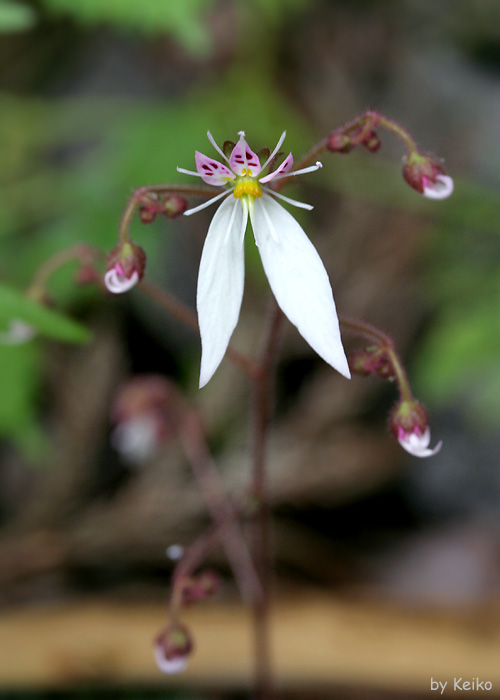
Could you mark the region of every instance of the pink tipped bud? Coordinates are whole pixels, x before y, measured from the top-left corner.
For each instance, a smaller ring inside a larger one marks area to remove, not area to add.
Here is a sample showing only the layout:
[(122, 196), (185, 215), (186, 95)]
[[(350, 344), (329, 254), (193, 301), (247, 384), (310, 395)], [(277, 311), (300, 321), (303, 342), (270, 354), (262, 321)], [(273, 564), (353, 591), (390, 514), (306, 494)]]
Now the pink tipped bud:
[(427, 414), (422, 404), (415, 400), (406, 400), (398, 403), (391, 413), (390, 422), (391, 430), (402, 447), (408, 452), (414, 456), (422, 458), (433, 456), (441, 449), (442, 440), (433, 448), (429, 448), (430, 440), (430, 429)]
[(146, 261), (146, 255), (143, 249), (129, 241), (128, 241), (112, 250), (108, 257), (107, 266), (107, 271), (104, 277), (104, 282), (107, 289), (114, 294), (124, 293), (134, 287), (142, 278), (144, 274)]
[(428, 198), (433, 199), (444, 199), (448, 197), (453, 193), (454, 185), (452, 178), (446, 175), (441, 161), (436, 157), (431, 154), (421, 154), (414, 152), (403, 162), (403, 176), (410, 186), (418, 192)]
[(333, 131), (329, 136), (327, 142), (327, 149), (333, 152), (342, 153), (344, 154), (350, 152), (354, 147), (349, 137), (341, 132), (337, 131)]
[(185, 670), (188, 664), (190, 655), (193, 649), (193, 643), (190, 634), (185, 626), (179, 624), (174, 627), (167, 627), (159, 634), (155, 641), (154, 648), (154, 653), (156, 662), (159, 668), (163, 673), (170, 674), (174, 674), (179, 673)]

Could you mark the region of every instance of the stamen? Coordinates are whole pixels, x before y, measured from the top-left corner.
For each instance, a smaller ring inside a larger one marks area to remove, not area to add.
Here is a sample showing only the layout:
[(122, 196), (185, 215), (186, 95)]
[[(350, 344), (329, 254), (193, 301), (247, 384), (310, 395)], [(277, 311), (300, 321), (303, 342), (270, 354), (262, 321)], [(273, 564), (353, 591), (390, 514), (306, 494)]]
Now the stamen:
[(284, 201), (294, 206), (308, 210), (312, 210), (314, 207), (312, 205), (295, 200), (275, 191), (272, 190), (266, 187), (263, 187), (264, 191), (271, 195)]
[(281, 136), (276, 146), (265, 163), (262, 167), (262, 172), (266, 168), (278, 152), (286, 136), (286, 131), (284, 131)]
[(315, 165), (304, 168), (286, 173), (276, 175), (273, 179), (273, 181), (294, 176), (308, 173), (313, 172), (323, 167), (321, 162), (317, 161)]
[(177, 166), (177, 170), (180, 174), (181, 173), (198, 177), (202, 177), (202, 175), (200, 173), (188, 170)]
[(196, 207), (190, 209), (184, 212), (184, 216), (189, 216), (202, 210), (218, 200), (231, 194), (232, 190), (228, 190), (223, 192), (219, 194), (207, 201)]
[(220, 147), (217, 144), (210, 131), (207, 131), (207, 136), (210, 142), (217, 152), (229, 163), (229, 159), (224, 153)]

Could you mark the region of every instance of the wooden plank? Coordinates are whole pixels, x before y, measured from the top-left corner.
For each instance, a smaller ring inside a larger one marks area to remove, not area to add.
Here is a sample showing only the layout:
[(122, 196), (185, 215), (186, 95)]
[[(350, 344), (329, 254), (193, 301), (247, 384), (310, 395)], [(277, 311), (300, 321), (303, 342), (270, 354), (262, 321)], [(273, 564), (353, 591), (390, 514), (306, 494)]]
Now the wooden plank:
[[(481, 611), (451, 614), (419, 613), (366, 601), (347, 601), (308, 592), (297, 597), (283, 596), (275, 606), (273, 621), (274, 664), (281, 687), (339, 685), (421, 692), (429, 691), (431, 676), (452, 686), (454, 677), (491, 681), (494, 696), (500, 691), (500, 632), (497, 613)], [(163, 624), (165, 608), (157, 604), (119, 603), (101, 599), (77, 604), (3, 612), (0, 616), (0, 688), (63, 687), (85, 682), (192, 684), (209, 684), (213, 686), (249, 686), (251, 675), (251, 633), (249, 612), (236, 603), (205, 603), (189, 610), (185, 618), (195, 637), (196, 649), (188, 670), (180, 676), (164, 677), (157, 671), (152, 654), (152, 640)]]

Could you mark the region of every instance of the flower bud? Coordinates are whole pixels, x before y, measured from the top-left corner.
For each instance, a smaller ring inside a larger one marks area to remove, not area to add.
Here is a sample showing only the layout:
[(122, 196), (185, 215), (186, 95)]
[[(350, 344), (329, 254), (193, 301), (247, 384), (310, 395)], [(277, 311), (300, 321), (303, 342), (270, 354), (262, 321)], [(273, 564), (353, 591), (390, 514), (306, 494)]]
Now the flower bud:
[(155, 209), (146, 205), (142, 205), (139, 210), (139, 217), (142, 223), (145, 224), (153, 223), (155, 221), (157, 213)]
[(377, 375), (385, 379), (392, 379), (395, 375), (394, 368), (384, 349), (377, 346), (372, 346), (356, 351), (349, 356), (349, 366), (352, 373), (362, 376)]
[(156, 662), (160, 670), (167, 674), (175, 674), (184, 671), (188, 665), (189, 657), (193, 649), (193, 644), (191, 636), (187, 629), (184, 625), (178, 624), (174, 626), (167, 626), (158, 636), (155, 641), (154, 648), (154, 653)]
[(170, 219), (176, 218), (184, 214), (188, 206), (187, 200), (183, 197), (176, 194), (172, 194), (164, 197), (161, 201), (161, 207), (160, 212), (165, 216)]
[(344, 153), (344, 154), (350, 152), (354, 147), (349, 137), (341, 132), (337, 131), (332, 131), (327, 140), (327, 149), (331, 151), (331, 152)]
[(129, 241), (128, 241), (114, 248), (108, 256), (107, 265), (107, 271), (104, 277), (104, 282), (107, 289), (114, 294), (118, 294), (126, 292), (136, 285), (142, 278), (144, 274), (146, 261), (146, 254), (142, 248)]
[(408, 452), (414, 456), (423, 458), (432, 456), (441, 450), (442, 440), (433, 448), (429, 448), (430, 438), (430, 431), (427, 414), (421, 403), (413, 399), (409, 400), (404, 400), (398, 403), (393, 410), (390, 417), (390, 427), (392, 432), (402, 447)]
[(444, 199), (451, 195), (454, 188), (454, 184), (452, 178), (446, 175), (441, 161), (435, 156), (431, 154), (421, 154), (414, 152), (403, 161), (403, 176), (409, 185), (418, 192), (428, 198), (433, 199)]
[(190, 577), (185, 581), (182, 591), (182, 603), (185, 607), (201, 600), (215, 596), (221, 586), (221, 578), (216, 572), (208, 570), (200, 573), (196, 576)]
[(112, 445), (130, 465), (139, 465), (151, 457), (160, 445), (168, 441), (175, 432), (176, 406), (176, 393), (168, 380), (158, 375), (145, 375), (133, 378), (119, 389), (115, 397), (111, 411), (111, 419), (116, 425), (111, 436)]
[(381, 146), (381, 142), (380, 138), (376, 132), (372, 130), (363, 141), (362, 144), (369, 152), (374, 153), (378, 151)]

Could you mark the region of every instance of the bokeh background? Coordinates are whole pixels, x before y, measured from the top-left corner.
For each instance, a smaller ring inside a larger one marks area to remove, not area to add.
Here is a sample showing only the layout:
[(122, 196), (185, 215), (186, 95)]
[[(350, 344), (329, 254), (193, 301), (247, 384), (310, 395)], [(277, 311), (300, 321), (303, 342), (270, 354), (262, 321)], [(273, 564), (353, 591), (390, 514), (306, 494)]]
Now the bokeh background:
[[(355, 115), (371, 107), (400, 121), (426, 150), (441, 156), (457, 187), (452, 198), (441, 203), (422, 199), (401, 179), (401, 144), (386, 134), (379, 153), (325, 154), (323, 171), (289, 190), (316, 208), (301, 219), (329, 269), (339, 313), (368, 320), (393, 336), (407, 364), (415, 393), (429, 408), (433, 441), (444, 440), (443, 450), (431, 460), (418, 460), (403, 453), (387, 431), (387, 417), (396, 398), (394, 386), (377, 379), (343, 380), (316, 358), (291, 326), (286, 327), (277, 383), (276, 422), (269, 455), (276, 559), (276, 663), (280, 698), (420, 697), (429, 693), (431, 676), (452, 685), (454, 676), (492, 681), (491, 696), (499, 693), (500, 473), (499, 409), (500, 405), (500, 241), (498, 124), (500, 115), (500, 8), (496, 0), (444, 0), (439, 3), (411, 0), (29, 0), (0, 2), (0, 319), (5, 330), (18, 298), (47, 257), (82, 242), (108, 253), (116, 244), (119, 216), (133, 189), (145, 184), (188, 181), (175, 167), (193, 168), (195, 148), (211, 154), (206, 129), (221, 143), (243, 128), (252, 147), (273, 146), (284, 129), (295, 157)], [(74, 283), (75, 264), (68, 264), (50, 279), (50, 293), (56, 308), (93, 331), (90, 343), (68, 343), (42, 335), (22, 346), (0, 346), (0, 689), (1, 697), (81, 697), (106, 695), (176, 699), (247, 697), (251, 666), (248, 621), (221, 553), (209, 561), (225, 580), (217, 599), (188, 613), (198, 648), (189, 670), (181, 678), (163, 678), (154, 665), (150, 642), (162, 624), (172, 563), (164, 555), (168, 544), (188, 545), (207, 525), (208, 517), (179, 445), (172, 441), (139, 466), (128, 463), (110, 446), (110, 409), (118, 387), (137, 374), (160, 373), (174, 380), (201, 413), (228, 491), (238, 493), (248, 476), (248, 387), (227, 360), (204, 392), (196, 390), (200, 341), (137, 290), (119, 298)], [(193, 307), (198, 262), (211, 210), (186, 220), (133, 223), (132, 236), (148, 253), (147, 277)], [(267, 309), (268, 290), (251, 237), (247, 236), (247, 283), (242, 316), (234, 338), (235, 347), (256, 353)]]

